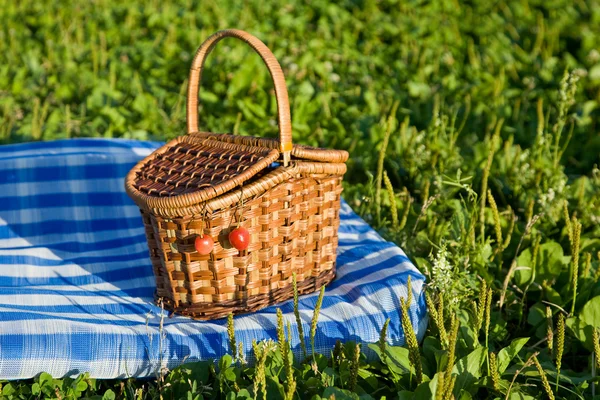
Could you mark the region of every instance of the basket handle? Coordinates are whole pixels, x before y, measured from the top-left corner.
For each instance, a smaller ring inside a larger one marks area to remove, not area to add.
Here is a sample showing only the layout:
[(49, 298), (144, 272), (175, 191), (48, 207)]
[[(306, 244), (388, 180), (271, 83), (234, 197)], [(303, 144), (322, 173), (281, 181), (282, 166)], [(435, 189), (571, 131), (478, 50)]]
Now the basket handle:
[(261, 57), (265, 63), (273, 80), (277, 102), (280, 143), (280, 150), (283, 155), (285, 167), (289, 163), (292, 146), (292, 138), (290, 109), (286, 84), (282, 69), (276, 58), (264, 43), (254, 36), (244, 31), (235, 29), (229, 29), (216, 32), (203, 42), (197, 51), (190, 70), (187, 100), (187, 127), (188, 133), (198, 132), (198, 95), (202, 72), (205, 60), (208, 55), (219, 41), (227, 37), (234, 37), (240, 39), (250, 45)]

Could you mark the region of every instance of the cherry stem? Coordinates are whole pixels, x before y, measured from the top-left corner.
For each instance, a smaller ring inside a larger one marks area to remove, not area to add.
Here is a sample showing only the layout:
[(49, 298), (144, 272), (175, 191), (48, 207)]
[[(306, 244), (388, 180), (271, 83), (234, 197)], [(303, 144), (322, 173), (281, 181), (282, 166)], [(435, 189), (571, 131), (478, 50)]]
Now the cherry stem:
[(241, 186), (240, 199), (240, 206), (239, 204), (240, 211), (240, 215), (237, 224), (236, 228), (238, 228), (240, 227), (243, 216), (243, 208), (244, 204), (243, 193), (243, 186)]
[(203, 233), (204, 227), (204, 220), (206, 216), (206, 203), (204, 203), (201, 219), (200, 236), (200, 238), (203, 238), (204, 236), (204, 231)]

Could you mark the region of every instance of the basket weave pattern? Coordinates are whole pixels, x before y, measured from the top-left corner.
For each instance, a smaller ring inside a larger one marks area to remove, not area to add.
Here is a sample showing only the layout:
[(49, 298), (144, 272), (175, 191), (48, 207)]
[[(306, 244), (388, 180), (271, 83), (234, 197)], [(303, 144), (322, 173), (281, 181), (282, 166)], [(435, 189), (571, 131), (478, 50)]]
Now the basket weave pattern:
[[(347, 152), (292, 145), (288, 98), (282, 72), (272, 53), (258, 39), (240, 30), (219, 31), (206, 41), (198, 51), (192, 68), (188, 93), (188, 135), (171, 141), (143, 160), (131, 170), (126, 180), (126, 191), (140, 207), (157, 286), (156, 295), (169, 310), (199, 319), (215, 319), (234, 313), (250, 312), (293, 297), (292, 278), (296, 273), (299, 293), (309, 293), (334, 279), (342, 183), (342, 178), (346, 170)], [(280, 133), (278, 140), (197, 131), (197, 103), (200, 75), (205, 57), (217, 41), (228, 36), (237, 37), (248, 43), (261, 55), (273, 77), (277, 97)], [(228, 234), (239, 225), (250, 233), (250, 246), (244, 250), (238, 250), (229, 243)], [(209, 235), (216, 243), (210, 254), (200, 255), (194, 246), (195, 238)]]
[[(263, 195), (244, 204), (243, 211), (236, 209), (226, 209), (207, 216), (205, 226), (199, 220), (187, 218), (167, 219), (144, 213), (144, 221), (147, 231), (152, 231), (148, 238), (154, 269), (157, 279), (157, 296), (171, 301), (166, 303), (178, 313), (199, 317), (214, 318), (231, 312), (252, 311), (263, 307), (278, 299), (270, 299), (270, 293), (282, 289), (277, 297), (281, 299), (289, 298), (292, 293), (292, 273), (296, 273), (298, 282), (306, 282), (308, 291), (328, 282), (333, 278), (339, 221), (341, 182), (340, 177), (326, 178), (319, 182), (309, 177), (299, 177), (274, 187)], [(241, 225), (251, 233), (251, 245), (246, 251), (239, 251), (230, 245), (227, 238), (231, 229), (236, 228), (239, 214), (243, 215)], [(201, 233), (209, 235), (216, 239), (214, 252), (207, 256), (198, 255), (194, 247), (194, 238)], [(253, 298), (252, 305), (247, 304), (247, 300)]]

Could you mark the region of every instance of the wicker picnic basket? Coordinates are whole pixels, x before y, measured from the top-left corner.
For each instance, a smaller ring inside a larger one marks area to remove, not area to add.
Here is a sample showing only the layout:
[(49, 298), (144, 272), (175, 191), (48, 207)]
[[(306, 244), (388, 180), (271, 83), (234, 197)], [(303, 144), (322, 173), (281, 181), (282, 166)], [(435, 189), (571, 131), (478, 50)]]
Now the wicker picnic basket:
[[(198, 319), (211, 319), (223, 317), (229, 314), (250, 312), (293, 297), (292, 278), (295, 273), (299, 293), (313, 292), (334, 279), (342, 179), (345, 171), (348, 152), (293, 145), (288, 94), (282, 70), (274, 55), (258, 38), (239, 30), (223, 30), (212, 35), (198, 49), (190, 71), (187, 104), (187, 135), (172, 140), (138, 163), (127, 175), (125, 184), (127, 193), (140, 207), (156, 281), (156, 299), (162, 301), (166, 309)], [(249, 44), (263, 59), (272, 77), (278, 106), (279, 140), (199, 131), (197, 106), (199, 85), (205, 59), (217, 42), (226, 37), (235, 37)], [(239, 225), (249, 234), (249, 246), (244, 250), (238, 250), (229, 241), (228, 234)], [(195, 245), (196, 238), (207, 235), (215, 242), (209, 254), (200, 254)]]

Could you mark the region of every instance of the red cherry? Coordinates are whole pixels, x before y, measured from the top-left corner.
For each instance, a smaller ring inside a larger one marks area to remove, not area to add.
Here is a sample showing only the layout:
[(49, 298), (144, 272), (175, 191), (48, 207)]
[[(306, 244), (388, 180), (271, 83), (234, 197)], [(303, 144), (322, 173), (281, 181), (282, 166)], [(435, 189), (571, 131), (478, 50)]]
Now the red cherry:
[(200, 255), (206, 255), (210, 254), (214, 247), (214, 240), (209, 236), (205, 235), (203, 236), (197, 236), (195, 240), (195, 247), (197, 251)]
[(250, 243), (250, 235), (247, 229), (242, 227), (238, 227), (229, 233), (229, 240), (232, 245), (239, 251), (246, 250)]

